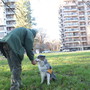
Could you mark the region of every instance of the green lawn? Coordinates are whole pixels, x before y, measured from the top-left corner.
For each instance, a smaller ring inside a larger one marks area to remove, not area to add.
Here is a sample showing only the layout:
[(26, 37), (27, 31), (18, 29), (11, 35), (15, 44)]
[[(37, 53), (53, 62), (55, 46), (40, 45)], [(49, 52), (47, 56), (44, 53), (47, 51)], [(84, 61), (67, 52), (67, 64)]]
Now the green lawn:
[[(35, 66), (31, 65), (31, 64), (29, 60), (26, 55), (22, 63), (22, 75), (21, 75), (23, 83), (24, 83), (25, 87), (22, 89), (20, 90), (90, 90), (90, 51), (86, 51), (82, 52), (75, 52), (53, 53), (43, 54), (47, 56), (48, 62), (52, 65), (53, 69), (53, 70), (55, 73), (57, 77), (57, 81), (51, 81), (51, 85), (49, 85), (49, 86), (45, 83), (41, 85), (40, 82), (40, 75), (38, 70), (38, 66), (36, 64)], [(9, 69), (6, 58), (0, 57), (0, 90), (9, 90), (10, 84), (10, 76), (11, 72), (10, 74)], [(37, 56), (36, 54), (35, 56)]]

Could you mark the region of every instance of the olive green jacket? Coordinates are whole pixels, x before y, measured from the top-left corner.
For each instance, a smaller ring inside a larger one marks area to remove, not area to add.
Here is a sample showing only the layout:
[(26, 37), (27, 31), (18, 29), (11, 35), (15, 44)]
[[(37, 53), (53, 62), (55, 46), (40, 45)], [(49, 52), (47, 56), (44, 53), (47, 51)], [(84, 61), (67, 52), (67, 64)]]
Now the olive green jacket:
[(33, 48), (33, 44), (35, 35), (32, 31), (32, 30), (24, 28), (25, 27), (19, 27), (21, 28), (17, 28), (13, 30), (2, 39), (0, 41), (0, 47), (1, 51), (5, 57), (5, 53), (3, 49), (2, 50), (2, 45), (3, 43), (7, 43), (13, 52), (21, 58), (22, 61), (24, 54), (25, 49), (27, 54), (27, 55), (31, 61), (34, 60)]

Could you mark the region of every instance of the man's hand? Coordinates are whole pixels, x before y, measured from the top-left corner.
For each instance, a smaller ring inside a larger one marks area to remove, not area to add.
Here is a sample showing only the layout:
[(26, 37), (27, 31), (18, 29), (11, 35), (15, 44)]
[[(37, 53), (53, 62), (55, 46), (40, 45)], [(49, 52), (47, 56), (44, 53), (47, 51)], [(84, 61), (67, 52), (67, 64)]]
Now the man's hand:
[(37, 62), (34, 60), (30, 62), (34, 65), (36, 65)]

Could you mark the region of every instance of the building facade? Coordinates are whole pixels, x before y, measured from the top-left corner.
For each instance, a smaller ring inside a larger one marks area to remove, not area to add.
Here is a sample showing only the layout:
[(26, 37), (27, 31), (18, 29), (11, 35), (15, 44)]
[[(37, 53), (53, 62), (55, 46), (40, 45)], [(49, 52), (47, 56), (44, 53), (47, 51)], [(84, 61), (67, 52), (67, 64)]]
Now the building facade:
[(5, 10), (3, 2), (1, 2), (1, 0), (0, 1), (0, 39), (4, 38), (2, 37), (5, 36), (7, 31), (6, 30), (6, 19)]
[(14, 30), (16, 22), (15, 15), (15, 4), (16, 0), (5, 0), (5, 4), (4, 4), (6, 15), (6, 25), (7, 33), (9, 33), (13, 28)]
[(2, 38), (13, 29), (15, 28), (16, 21), (14, 16), (15, 14), (15, 4), (16, 0), (3, 0), (3, 2), (0, 0), (0, 40)]
[(86, 50), (90, 49), (90, 5), (87, 5), (87, 1), (89, 0), (85, 0), (85, 2), (82, 1), (84, 0), (64, 0), (64, 2), (60, 7), (59, 13), (60, 17), (60, 27), (61, 37), (62, 45), (62, 49), (69, 49), (70, 51), (77, 50)]

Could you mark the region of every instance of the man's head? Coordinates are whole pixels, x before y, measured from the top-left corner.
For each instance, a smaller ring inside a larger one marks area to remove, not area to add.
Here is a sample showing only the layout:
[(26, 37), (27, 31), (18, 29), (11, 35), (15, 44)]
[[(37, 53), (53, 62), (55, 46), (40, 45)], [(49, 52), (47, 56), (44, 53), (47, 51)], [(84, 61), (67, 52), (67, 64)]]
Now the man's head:
[(35, 29), (31, 29), (31, 31), (33, 34), (34, 38), (35, 38), (38, 31)]

